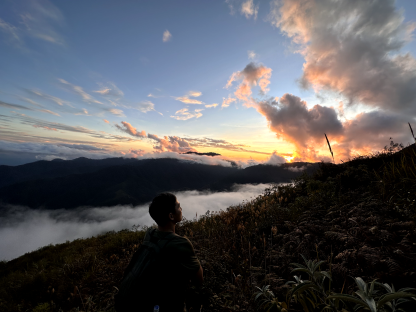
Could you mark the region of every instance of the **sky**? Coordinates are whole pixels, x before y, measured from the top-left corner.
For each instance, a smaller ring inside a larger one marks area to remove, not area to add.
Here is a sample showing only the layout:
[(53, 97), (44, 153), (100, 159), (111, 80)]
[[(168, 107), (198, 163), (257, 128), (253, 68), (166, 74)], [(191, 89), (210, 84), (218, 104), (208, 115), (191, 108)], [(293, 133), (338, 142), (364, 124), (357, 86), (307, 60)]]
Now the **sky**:
[(298, 161), (332, 161), (324, 135), (328, 136), (336, 162), (380, 150), (392, 140), (406, 145), (414, 143), (408, 123), (416, 129), (416, 45), (413, 39), (416, 26), (416, 2), (411, 0), (279, 0), (265, 1), (247, 0), (205, 1), (74, 1), (6, 0), (0, 2), (0, 165), (17, 165), (38, 160), (121, 157), (180, 157), (185, 152), (216, 152), (223, 159), (251, 163)]

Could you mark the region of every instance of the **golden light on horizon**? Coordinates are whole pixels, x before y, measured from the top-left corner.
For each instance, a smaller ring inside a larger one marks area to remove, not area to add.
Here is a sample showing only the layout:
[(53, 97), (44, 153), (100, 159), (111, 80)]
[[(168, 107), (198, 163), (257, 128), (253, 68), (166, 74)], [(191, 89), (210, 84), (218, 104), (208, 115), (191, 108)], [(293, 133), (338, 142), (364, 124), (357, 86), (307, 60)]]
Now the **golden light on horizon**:
[(291, 163), (294, 158), (294, 156), (284, 156), (284, 157), (287, 161), (287, 162)]

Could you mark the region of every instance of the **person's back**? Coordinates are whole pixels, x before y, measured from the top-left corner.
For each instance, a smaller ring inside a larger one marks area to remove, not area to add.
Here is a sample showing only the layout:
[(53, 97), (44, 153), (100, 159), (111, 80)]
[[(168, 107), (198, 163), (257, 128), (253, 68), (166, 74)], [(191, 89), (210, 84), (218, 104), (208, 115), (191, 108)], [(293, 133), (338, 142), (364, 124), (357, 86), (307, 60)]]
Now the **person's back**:
[[(174, 195), (169, 193), (163, 193), (154, 198), (149, 207), (149, 213), (158, 225), (158, 229), (148, 230), (143, 245), (134, 256), (127, 268), (120, 287), (120, 292), (116, 298), (116, 312), (145, 311), (152, 311), (153, 306), (158, 305), (160, 312), (171, 312), (184, 311), (185, 292), (191, 281), (197, 285), (201, 285), (203, 281), (203, 271), (197, 258), (191, 243), (188, 239), (175, 234), (175, 225), (182, 220), (182, 210)], [(148, 258), (153, 258), (149, 265)], [(140, 272), (136, 277), (133, 272)]]
[[(196, 256), (192, 245), (188, 239), (175, 234), (173, 234), (174, 236), (164, 248), (161, 253), (161, 258), (163, 259), (159, 266), (160, 274), (160, 284), (156, 287), (155, 291), (160, 291), (161, 295), (157, 297), (161, 299), (158, 304), (161, 312), (166, 311), (183, 311), (184, 307), (185, 293), (192, 279), (194, 279), (200, 268), (200, 264)], [(163, 232), (158, 230), (153, 233), (157, 238), (162, 239), (172, 232)]]

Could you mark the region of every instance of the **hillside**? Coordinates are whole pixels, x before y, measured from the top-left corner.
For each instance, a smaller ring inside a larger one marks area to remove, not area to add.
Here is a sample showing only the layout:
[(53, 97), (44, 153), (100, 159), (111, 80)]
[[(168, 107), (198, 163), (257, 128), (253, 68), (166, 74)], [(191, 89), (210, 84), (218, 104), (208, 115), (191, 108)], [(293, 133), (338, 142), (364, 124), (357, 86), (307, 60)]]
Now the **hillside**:
[(260, 165), (241, 169), (234, 167), (226, 167), (200, 164), (193, 162), (174, 159), (150, 159), (142, 160), (117, 158), (102, 160), (95, 160), (80, 158), (72, 161), (55, 161), (47, 162), (43, 161), (16, 167), (0, 166), (0, 185), (4, 185), (0, 190), (0, 201), (10, 204), (27, 206), (33, 208), (57, 209), (62, 208), (74, 208), (82, 206), (91, 206), (95, 207), (121, 205), (139, 205), (149, 201), (160, 192), (167, 191), (202, 190), (212, 189), (216, 191), (229, 190), (233, 184), (283, 182), (289, 182), (302, 173), (295, 168), (304, 168), (307, 164), (310, 171), (317, 168), (316, 164), (295, 163), (278, 166), (266, 166)]
[[(177, 229), (178, 234), (187, 236), (192, 242), (204, 269), (205, 281), (202, 289), (191, 288), (188, 293), (187, 306), (199, 311), (199, 305), (203, 305), (202, 311), (262, 311), (256, 305), (253, 295), (257, 290), (254, 286), (262, 287), (268, 284), (280, 302), (290, 303), (289, 311), (303, 311), (300, 302), (303, 297), (285, 297), (292, 286), (284, 284), (296, 274), (306, 278), (306, 274), (301, 272), (291, 273), (295, 263), (304, 263), (301, 254), (307, 258), (325, 260), (318, 268), (331, 273), (332, 281), (329, 285), (331, 291), (351, 295), (356, 289), (353, 277), (361, 277), (366, 283), (376, 279), (380, 282), (392, 284), (397, 288), (416, 286), (416, 203), (416, 149), (414, 145), (396, 153), (385, 153), (356, 159), (339, 165), (321, 164), (316, 174), (299, 176), (293, 185), (273, 187), (265, 190), (264, 194), (250, 201), (220, 212), (211, 212), (194, 220), (183, 221)], [(11, 311), (47, 311), (48, 307), (65, 311), (112, 311), (113, 298), (124, 269), (143, 238), (146, 228), (131, 231), (111, 232), (100, 236), (43, 248), (0, 265), (0, 310)], [(416, 306), (406, 302), (402, 307), (406, 311), (415, 311)], [(348, 312), (354, 310), (346, 305), (340, 305)]]

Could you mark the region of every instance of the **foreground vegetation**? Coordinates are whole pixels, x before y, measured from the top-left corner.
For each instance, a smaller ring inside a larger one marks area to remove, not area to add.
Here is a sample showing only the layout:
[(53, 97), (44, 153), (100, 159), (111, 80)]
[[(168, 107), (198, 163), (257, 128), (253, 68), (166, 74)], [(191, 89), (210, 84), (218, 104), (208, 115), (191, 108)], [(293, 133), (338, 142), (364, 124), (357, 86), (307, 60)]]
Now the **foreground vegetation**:
[[(204, 269), (205, 283), (201, 289), (190, 288), (186, 305), (194, 311), (216, 311), (286, 311), (366, 311), (415, 311), (414, 290), (406, 287), (416, 287), (416, 149), (414, 145), (397, 152), (398, 146), (393, 144), (381, 154), (360, 157), (339, 165), (321, 163), (320, 169), (312, 176), (303, 175), (290, 185), (267, 188), (263, 195), (223, 211), (210, 212), (193, 220), (183, 221), (177, 229), (178, 234), (187, 236), (192, 242)], [(146, 228), (137, 227), (132, 231), (128, 230), (46, 247), (8, 262), (0, 262), (0, 311), (112, 311), (113, 301), (123, 270), (143, 239)]]

